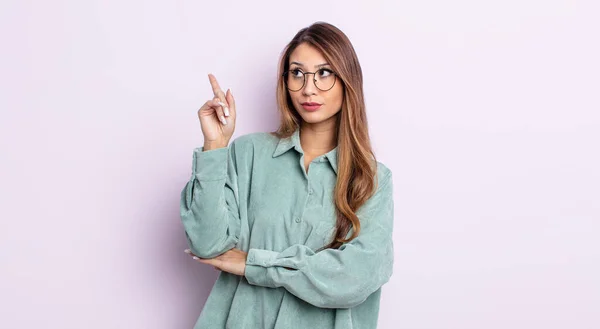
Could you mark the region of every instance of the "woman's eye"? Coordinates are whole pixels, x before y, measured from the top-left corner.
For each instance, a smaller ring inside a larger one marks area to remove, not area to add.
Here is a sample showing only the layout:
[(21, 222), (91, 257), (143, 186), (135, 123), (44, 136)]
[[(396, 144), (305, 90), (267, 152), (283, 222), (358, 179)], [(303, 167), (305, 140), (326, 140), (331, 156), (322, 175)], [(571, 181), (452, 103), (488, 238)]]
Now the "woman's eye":
[(302, 76), (302, 71), (301, 71), (298, 69), (295, 69), (291, 70), (292, 75), (296, 77), (300, 76), (301, 74)]
[(333, 72), (331, 70), (327, 69), (320, 69), (319, 71), (319, 75), (323, 77), (326, 77), (332, 74)]

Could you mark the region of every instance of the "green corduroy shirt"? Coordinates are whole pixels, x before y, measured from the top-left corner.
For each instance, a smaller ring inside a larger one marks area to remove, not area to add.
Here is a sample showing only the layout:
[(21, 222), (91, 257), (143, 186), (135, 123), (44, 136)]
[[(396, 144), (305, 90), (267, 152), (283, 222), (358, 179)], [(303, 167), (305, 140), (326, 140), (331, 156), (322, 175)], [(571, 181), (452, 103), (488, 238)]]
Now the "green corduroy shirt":
[(250, 133), (236, 138), (226, 147), (204, 151), (202, 146), (193, 150), (192, 176), (181, 192), (181, 218), (189, 246), (193, 253), (203, 258), (212, 258), (235, 247), (248, 253), (244, 277), (222, 271), (213, 287), (194, 328), (199, 329), (263, 329), (377, 328), (381, 286), (389, 280), (393, 270), (393, 246), (392, 235), (394, 211), (392, 174), (389, 168), (377, 161), (377, 192), (356, 212), (362, 225), (358, 237), (336, 249), (317, 250), (332, 240), (336, 221), (333, 193), (337, 177), (337, 148), (314, 159), (306, 172), (298, 128), (291, 137), (280, 139), (266, 132)]

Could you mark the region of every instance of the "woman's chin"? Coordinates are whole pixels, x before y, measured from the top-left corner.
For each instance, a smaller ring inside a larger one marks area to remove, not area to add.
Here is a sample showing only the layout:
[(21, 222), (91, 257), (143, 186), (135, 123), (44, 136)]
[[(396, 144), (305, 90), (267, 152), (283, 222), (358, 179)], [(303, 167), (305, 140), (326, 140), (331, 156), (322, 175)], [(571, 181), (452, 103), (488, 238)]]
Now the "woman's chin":
[(308, 111), (304, 109), (300, 109), (296, 108), (296, 110), (300, 115), (303, 121), (307, 123), (314, 124), (324, 122), (328, 120), (331, 120), (333, 116), (334, 117), (336, 113), (331, 114), (327, 112), (325, 108), (322, 108), (316, 111)]
[(321, 114), (315, 113), (305, 113), (301, 115), (303, 119), (304, 122), (309, 123), (318, 123), (324, 121), (324, 119)]

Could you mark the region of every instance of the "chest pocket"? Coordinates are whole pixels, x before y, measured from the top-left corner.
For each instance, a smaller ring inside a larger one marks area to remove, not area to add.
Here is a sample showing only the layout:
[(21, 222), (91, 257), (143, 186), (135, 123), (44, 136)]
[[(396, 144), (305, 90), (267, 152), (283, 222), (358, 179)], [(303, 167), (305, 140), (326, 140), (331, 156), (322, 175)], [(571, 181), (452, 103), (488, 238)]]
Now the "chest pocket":
[(332, 241), (336, 223), (335, 220), (334, 215), (329, 214), (328, 216), (322, 217), (317, 221), (310, 223), (306, 224), (310, 226), (307, 229), (307, 234), (305, 239), (304, 244), (314, 250), (318, 249), (328, 244)]
[(335, 226), (327, 222), (323, 222), (318, 225), (316, 229), (317, 233), (322, 239), (322, 244), (325, 245), (330, 243), (333, 239), (333, 235), (335, 230)]

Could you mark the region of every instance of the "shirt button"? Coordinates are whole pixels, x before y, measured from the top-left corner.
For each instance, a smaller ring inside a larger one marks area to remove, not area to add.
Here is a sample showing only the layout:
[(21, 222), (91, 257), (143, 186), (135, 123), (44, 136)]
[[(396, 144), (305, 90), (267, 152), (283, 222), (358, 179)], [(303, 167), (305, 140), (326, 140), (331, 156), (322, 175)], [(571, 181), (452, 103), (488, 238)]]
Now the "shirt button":
[(313, 193), (313, 189), (311, 188), (309, 188), (308, 193), (311, 194)]
[(301, 221), (299, 217), (296, 217), (295, 220), (296, 223), (299, 223)]

